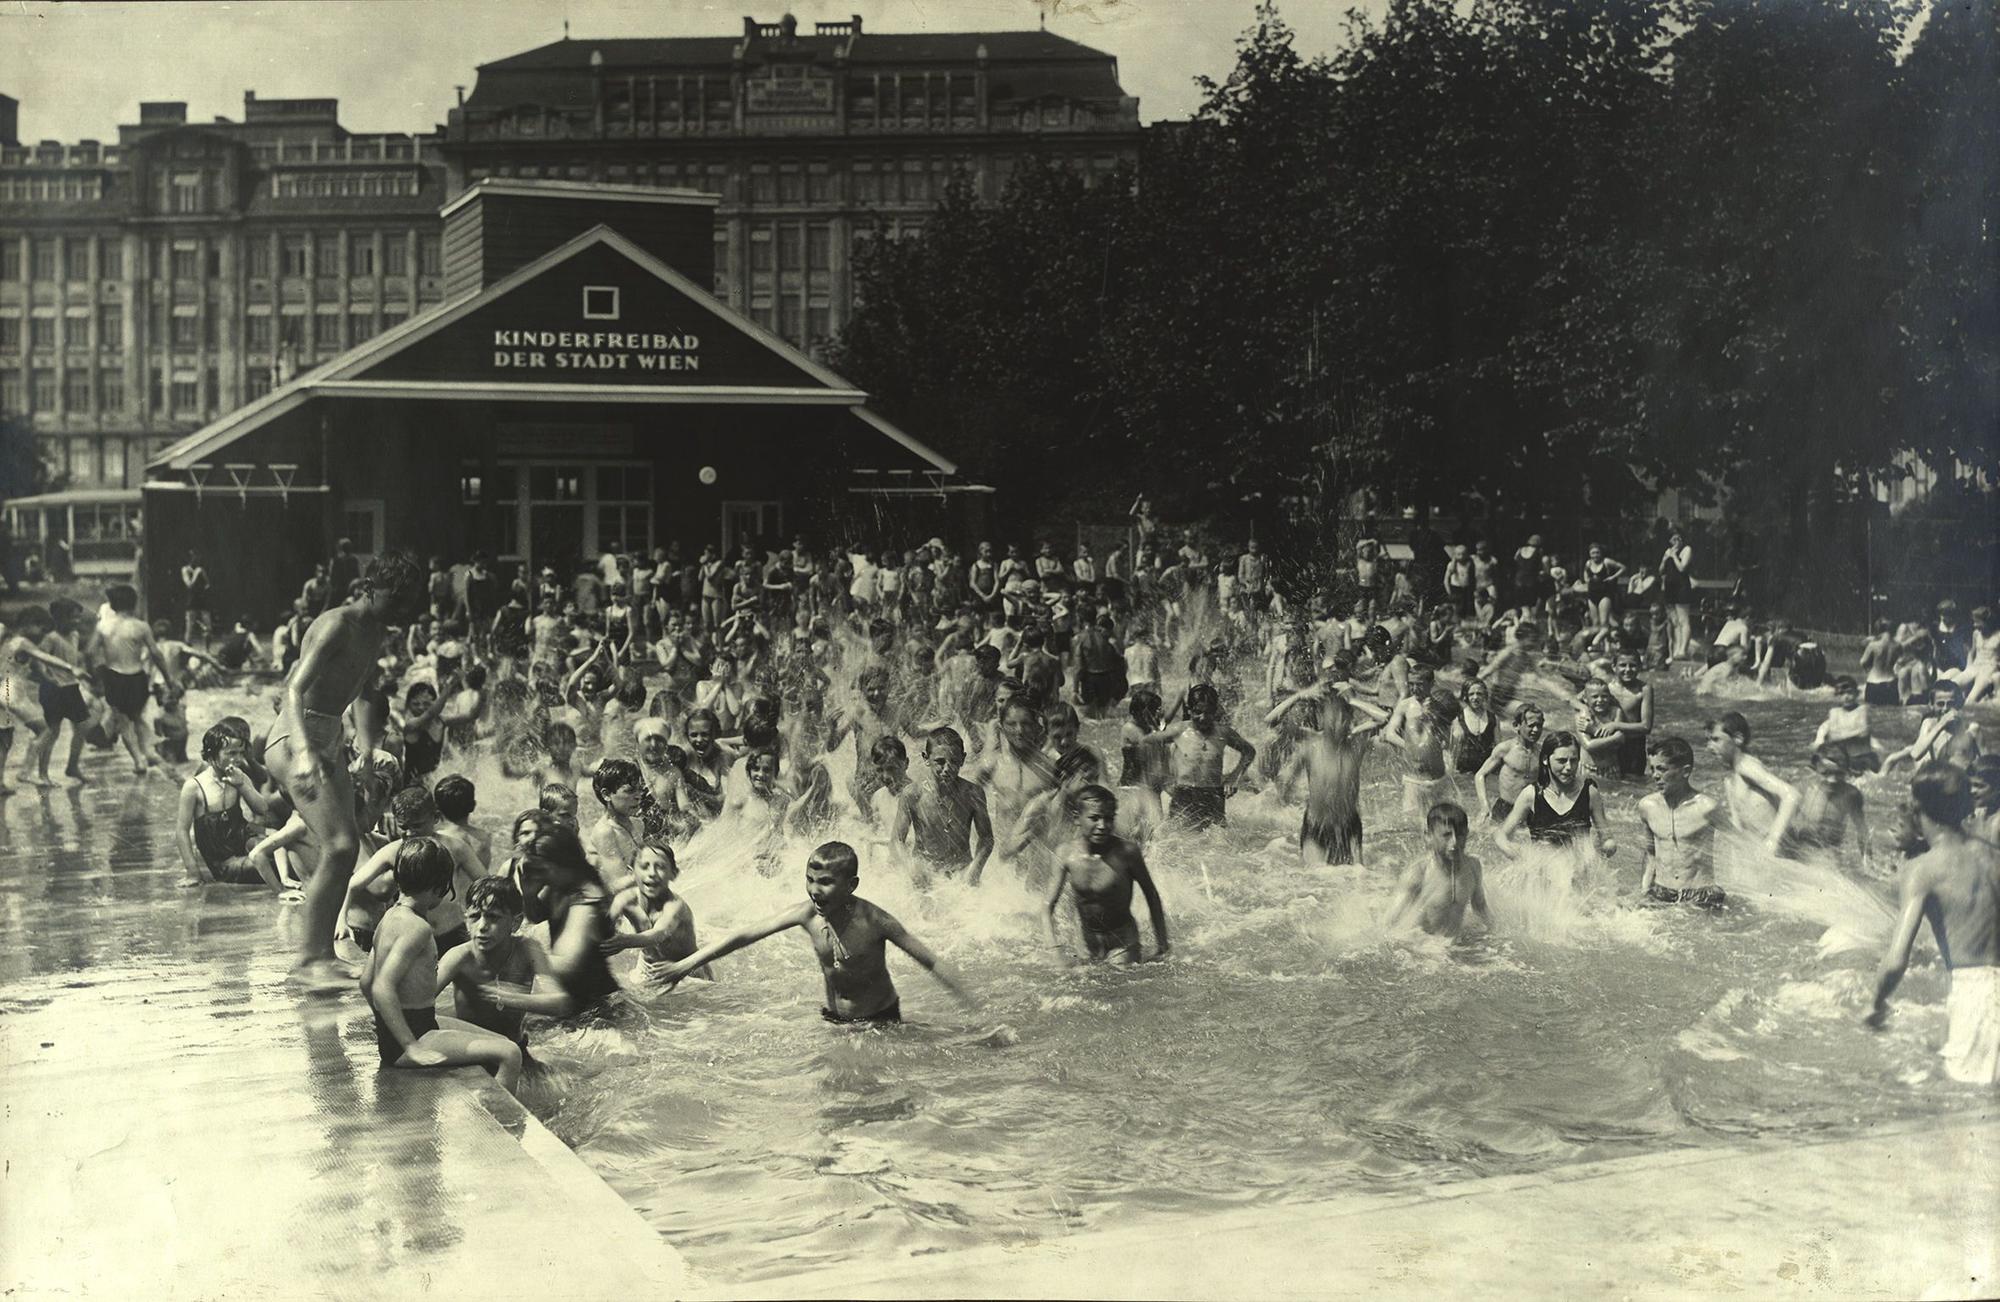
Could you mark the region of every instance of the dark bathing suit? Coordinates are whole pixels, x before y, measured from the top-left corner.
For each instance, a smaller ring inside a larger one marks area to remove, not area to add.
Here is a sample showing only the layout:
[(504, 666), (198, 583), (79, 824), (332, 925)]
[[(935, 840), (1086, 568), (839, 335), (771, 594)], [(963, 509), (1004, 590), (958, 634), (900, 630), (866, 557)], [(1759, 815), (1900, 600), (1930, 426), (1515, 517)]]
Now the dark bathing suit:
[(1566, 813), (1559, 813), (1544, 799), (1542, 785), (1535, 786), (1533, 802), (1527, 817), (1527, 824), (1531, 839), (1536, 843), (1557, 846), (1566, 846), (1590, 831), (1593, 783), (1586, 779), (1578, 793), (1575, 802)]
[(1224, 790), (1220, 786), (1200, 787), (1180, 785), (1172, 788), (1171, 816), (1197, 829), (1226, 826), (1227, 822)]
[(142, 714), (149, 700), (148, 681), (145, 673), (123, 673), (102, 667), (98, 679), (106, 702), (118, 713), (135, 720)]
[(247, 863), (231, 867), (229, 862), (247, 855), (250, 828), (243, 816), (239, 804), (233, 802), (224, 808), (216, 810), (209, 809), (206, 789), (198, 780), (196, 784), (203, 811), (194, 817), (191, 829), (194, 845), (215, 880), (232, 884), (255, 884), (263, 880)]
[(1358, 862), (1363, 842), (1363, 828), (1361, 816), (1358, 809), (1351, 812), (1344, 822), (1331, 818), (1315, 818), (1310, 811), (1303, 816), (1300, 835), (1302, 843), (1309, 841), (1322, 847), (1330, 864)]
[[(400, 1061), (405, 1051), (377, 1013), (374, 1017), (374, 1027), (382, 1066), (391, 1067)], [(413, 1035), (420, 1039), (423, 1035), (439, 1029), (434, 1007), (402, 1009), (403, 1017)]]
[(1663, 903), (1685, 903), (1706, 908), (1720, 907), (1725, 901), (1724, 891), (1714, 885), (1677, 889), (1656, 884), (1649, 888), (1646, 897), (1649, 901)]
[(883, 1008), (871, 1013), (859, 1015), (848, 1015), (837, 1013), (830, 1007), (822, 1007), (821, 1013), (824, 1020), (833, 1024), (863, 1026), (881, 1026), (901, 1023), (899, 997)]

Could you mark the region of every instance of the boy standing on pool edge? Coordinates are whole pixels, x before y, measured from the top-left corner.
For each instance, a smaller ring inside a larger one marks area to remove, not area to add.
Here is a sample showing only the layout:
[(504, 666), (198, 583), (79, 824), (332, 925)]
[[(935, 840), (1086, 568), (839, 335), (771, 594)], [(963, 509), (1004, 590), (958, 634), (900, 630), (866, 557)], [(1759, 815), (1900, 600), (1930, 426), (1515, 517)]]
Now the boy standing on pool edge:
[(671, 986), (704, 965), (794, 926), (806, 931), (821, 966), (826, 999), (821, 1016), (835, 1024), (882, 1025), (901, 1022), (900, 998), (886, 968), (885, 945), (893, 943), (928, 971), (969, 1011), (978, 1014), (979, 1006), (922, 941), (912, 935), (887, 911), (855, 894), (859, 878), (858, 857), (850, 845), (830, 840), (813, 851), (806, 864), (807, 900), (735, 932), (658, 971), (658, 980)]

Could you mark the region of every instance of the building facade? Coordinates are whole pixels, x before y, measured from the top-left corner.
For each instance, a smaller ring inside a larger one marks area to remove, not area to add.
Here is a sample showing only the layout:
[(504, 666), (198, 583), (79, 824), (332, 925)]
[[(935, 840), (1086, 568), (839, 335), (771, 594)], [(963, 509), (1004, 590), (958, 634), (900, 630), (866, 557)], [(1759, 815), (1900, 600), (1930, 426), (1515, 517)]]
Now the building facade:
[[(339, 125), (336, 100), (260, 100), (246, 93), (243, 121), (188, 122), (184, 103), (147, 103), (114, 145), (89, 140), (22, 145), (12, 137), (13, 102), (0, 105), (0, 234), (0, 414), (28, 422), (58, 485), (74, 491), (138, 488), (147, 457), (212, 418), (257, 398), (289, 377), (442, 301), (439, 209), (447, 197), (436, 137), (352, 134)], [(126, 524), (94, 518), (77, 529), (77, 544), (113, 541), (90, 534)]]
[(1142, 133), (1136, 99), (1122, 92), (1115, 57), (1044, 31), (889, 34), (864, 32), (862, 20), (817, 24), (807, 33), (789, 16), (774, 24), (746, 17), (737, 36), (562, 41), (481, 66), (471, 95), (449, 115), (442, 142), (453, 192), (481, 178), (526, 178), (700, 189), (719, 197), (713, 290), (719, 298), (793, 345), (812, 351), (843, 327), (853, 306), (852, 258), (858, 241), (918, 233), (954, 173), (963, 172), (980, 198), (997, 198), (1022, 159), (1047, 158), (1099, 177), (1136, 158)]

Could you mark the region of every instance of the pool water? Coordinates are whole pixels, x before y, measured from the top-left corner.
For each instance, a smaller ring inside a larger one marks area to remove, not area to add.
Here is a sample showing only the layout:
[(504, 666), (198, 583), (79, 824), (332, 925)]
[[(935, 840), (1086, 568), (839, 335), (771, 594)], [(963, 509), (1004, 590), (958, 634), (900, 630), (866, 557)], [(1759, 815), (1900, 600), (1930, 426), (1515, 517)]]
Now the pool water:
[[(823, 1024), (819, 971), (804, 938), (787, 933), (719, 963), (720, 981), (634, 995), (624, 1009), (582, 1027), (540, 1026), (533, 1047), (550, 1068), (523, 1088), (528, 1104), (708, 1278), (740, 1284), (837, 1263), (1051, 1237), (1149, 1220), (1415, 1186), (1757, 1136), (1856, 1131), (1887, 1120), (1977, 1112), (1991, 1093), (1948, 1083), (1936, 1068), (1945, 981), (1924, 943), (1885, 1033), (1861, 1030), (1873, 963), (1888, 922), (1891, 881), (1729, 849), (1718, 868), (1735, 901), (1720, 913), (1632, 907), (1639, 873), (1635, 786), (1606, 788), (1619, 854), (1603, 863), (1548, 856), (1507, 863), (1476, 830), (1497, 928), (1465, 942), (1385, 935), (1381, 923), (1396, 870), (1418, 850), (1402, 821), (1394, 760), (1376, 755), (1364, 791), (1369, 868), (1304, 869), (1296, 852), (1297, 812), (1262, 792), (1237, 798), (1226, 831), (1163, 834), (1147, 850), (1172, 925), (1172, 959), (1129, 970), (1057, 968), (1047, 950), (1037, 892), (1003, 861), (977, 890), (947, 879), (921, 889), (875, 865), (866, 830), (843, 829), (863, 853), (861, 890), (935, 948), (985, 1005), (972, 1017), (900, 953), (890, 956), (908, 1026), (860, 1033)], [(19, 943), (0, 954), (9, 994), (115, 959), (172, 980), (214, 927), (266, 927), (279, 948), (287, 911), (251, 915), (172, 888), (173, 785), (156, 780), (139, 787), (0, 801), (0, 851), (29, 867), (0, 896)], [(788, 845), (779, 875), (764, 877), (741, 841), (709, 832), (683, 852), (680, 883), (706, 939), (798, 900), (809, 842)], [(1744, 709), (1757, 730), (1756, 752), (1794, 781), (1824, 698), (1699, 702), (1676, 680), (1660, 684), (1659, 731), (1699, 739), (1699, 721), (1720, 707)], [(499, 832), (532, 793), (475, 764), (483, 823)], [(1901, 782), (1867, 779), (1878, 865), (1894, 861), (1887, 840)], [(192, 708), (196, 730), (231, 709), (261, 718), (250, 693), (203, 693)], [(358, 999), (343, 1035), (351, 1054), (373, 1053)], [(1877, 736), (1900, 745), (1912, 722), (1877, 715)], [(1086, 741), (1115, 755), (1114, 724), (1086, 725)], [(97, 926), (45, 927), (44, 920), (89, 908)], [(1716, 764), (1697, 748), (1696, 785), (1717, 786)], [(1019, 1038), (995, 1048), (987, 1033), (1004, 1022)]]

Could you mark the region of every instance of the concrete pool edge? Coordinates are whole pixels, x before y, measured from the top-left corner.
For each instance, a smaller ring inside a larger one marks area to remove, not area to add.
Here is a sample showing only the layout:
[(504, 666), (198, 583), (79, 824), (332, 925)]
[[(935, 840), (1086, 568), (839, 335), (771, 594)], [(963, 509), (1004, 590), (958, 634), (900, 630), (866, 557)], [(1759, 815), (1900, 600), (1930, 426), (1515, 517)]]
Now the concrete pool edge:
[(1683, 1149), (1410, 1190), (1185, 1218), (759, 1280), (712, 1294), (731, 1297), (1158, 1298), (1432, 1296), (1447, 1289), (1492, 1295), (1676, 1297), (1792, 1291), (1842, 1297), (1959, 1297), (1993, 1295), (2000, 1273), (2000, 1099), (1977, 1115), (1949, 1123), (1922, 1122), (1803, 1143)]

